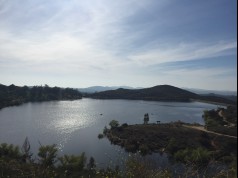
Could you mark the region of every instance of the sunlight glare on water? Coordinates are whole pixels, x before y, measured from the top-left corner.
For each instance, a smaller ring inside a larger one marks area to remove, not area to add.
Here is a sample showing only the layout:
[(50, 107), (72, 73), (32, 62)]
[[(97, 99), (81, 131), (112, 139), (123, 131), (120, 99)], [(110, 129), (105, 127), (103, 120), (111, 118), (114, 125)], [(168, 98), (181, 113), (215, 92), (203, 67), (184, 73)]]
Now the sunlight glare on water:
[(83, 105), (78, 101), (72, 101), (70, 102), (62, 101), (57, 103), (57, 105), (51, 107), (55, 107), (52, 111), (55, 113), (49, 113), (48, 117), (51, 117), (50, 122), (47, 126), (48, 130), (52, 130), (58, 134), (61, 138), (60, 143), (59, 141), (58, 146), (59, 150), (63, 150), (64, 146), (70, 138), (73, 133), (74, 132), (80, 129), (89, 127), (95, 124), (95, 114), (88, 112), (88, 109), (91, 108), (90, 103), (87, 103)]

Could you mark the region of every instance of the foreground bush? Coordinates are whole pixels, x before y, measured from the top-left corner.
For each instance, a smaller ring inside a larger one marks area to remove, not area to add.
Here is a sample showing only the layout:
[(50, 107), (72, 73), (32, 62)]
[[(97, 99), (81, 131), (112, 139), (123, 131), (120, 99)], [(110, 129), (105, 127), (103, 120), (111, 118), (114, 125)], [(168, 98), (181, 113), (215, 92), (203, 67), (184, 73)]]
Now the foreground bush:
[(179, 150), (179, 151), (175, 153), (175, 159), (178, 161), (188, 164), (192, 164), (200, 167), (201, 166), (207, 166), (209, 162), (211, 159), (211, 153), (206, 149), (200, 147), (196, 149), (188, 149), (188, 148), (183, 150)]
[(79, 172), (83, 171), (87, 158), (86, 159), (85, 153), (82, 153), (82, 154), (78, 156), (72, 155), (68, 156), (70, 155), (65, 155), (62, 157), (58, 158), (61, 164), (59, 167), (59, 169), (60, 169), (67, 173), (67, 175), (73, 174), (72, 173), (77, 171)]
[[(161, 178), (184, 177), (220, 177), (232, 178), (237, 176), (237, 166), (236, 162), (233, 163), (230, 169), (223, 169), (208, 175), (205, 171), (204, 173), (195, 166), (187, 164), (183, 173), (176, 173), (170, 168), (161, 169), (151, 160), (146, 160), (145, 157), (136, 155), (130, 157), (126, 160), (125, 169), (120, 172), (118, 165), (113, 169), (109, 168), (100, 170), (96, 168), (96, 164), (94, 158), (91, 157), (87, 165), (87, 159), (84, 153), (78, 156), (74, 155), (65, 155), (61, 157), (58, 157), (57, 152), (58, 151), (56, 145), (51, 145), (41, 146), (39, 149), (38, 158), (27, 163), (24, 159), (24, 154), (20, 151), (18, 147), (4, 143), (0, 145), (0, 178), (68, 178), (66, 177), (75, 178), (139, 178)], [(198, 148), (193, 150), (185, 150), (177, 153), (175, 157), (199, 165), (200, 162), (206, 162), (211, 154), (202, 148)], [(147, 149), (146, 147), (140, 149)]]

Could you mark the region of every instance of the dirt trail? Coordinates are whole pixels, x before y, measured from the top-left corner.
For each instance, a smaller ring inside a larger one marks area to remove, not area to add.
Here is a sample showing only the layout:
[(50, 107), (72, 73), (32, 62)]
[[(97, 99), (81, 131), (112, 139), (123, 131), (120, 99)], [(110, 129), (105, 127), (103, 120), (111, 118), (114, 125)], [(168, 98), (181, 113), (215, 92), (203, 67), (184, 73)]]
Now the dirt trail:
[(219, 133), (211, 131), (206, 130), (204, 127), (205, 126), (197, 126), (183, 125), (185, 127), (194, 129), (202, 131), (209, 133), (215, 134), (218, 135), (232, 138), (236, 138), (237, 140), (237, 136), (233, 136)]
[(218, 113), (220, 117), (222, 117), (224, 121), (228, 123), (230, 125), (228, 126), (234, 127), (236, 125), (228, 121), (226, 117), (223, 115), (223, 111), (221, 109)]

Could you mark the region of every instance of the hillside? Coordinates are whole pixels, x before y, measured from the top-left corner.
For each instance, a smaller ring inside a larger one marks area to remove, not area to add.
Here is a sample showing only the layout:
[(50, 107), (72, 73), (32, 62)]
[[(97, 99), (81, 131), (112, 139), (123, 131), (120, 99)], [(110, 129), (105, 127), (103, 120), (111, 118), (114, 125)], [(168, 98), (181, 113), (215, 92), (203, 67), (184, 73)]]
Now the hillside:
[(181, 88), (191, 92), (201, 95), (214, 94), (214, 95), (227, 96), (237, 96), (237, 91), (220, 90), (213, 90), (193, 88)]
[(223, 95), (212, 93), (208, 93), (210, 94), (201, 94), (201, 96), (205, 96), (210, 97), (210, 96), (215, 97), (223, 98), (234, 101), (236, 102), (237, 100), (237, 95)]
[(230, 104), (236, 104), (236, 102), (231, 100), (216, 96), (205, 96), (199, 95), (189, 91), (176, 87), (168, 85), (160, 85), (149, 88), (139, 89), (132, 89), (134, 90), (129, 89), (125, 89), (121, 88), (116, 90), (111, 90), (95, 93), (87, 96), (89, 97), (97, 99), (122, 99), (141, 100), (164, 101), (186, 101), (197, 100), (201, 101), (212, 102)]
[(93, 87), (81, 88), (76, 89), (82, 93), (90, 93), (101, 92), (111, 90), (115, 90), (120, 88), (129, 89), (135, 89), (135, 88), (127, 86), (91, 86)]
[(192, 98), (197, 98), (200, 96), (199, 95), (173, 86), (167, 85), (162, 85), (158, 86), (155, 86), (150, 88), (140, 89), (132, 89), (134, 90), (120, 88), (116, 90), (112, 90), (101, 92), (100, 92), (90, 95), (92, 98), (107, 99), (132, 99), (151, 100), (171, 101), (188, 101)]
[(10, 106), (19, 105), (26, 102), (39, 101), (61, 100), (63, 100), (82, 99), (82, 94), (76, 90), (69, 88), (50, 87), (46, 85), (47, 86), (42, 86), (26, 87), (28, 86), (21, 87), (13, 85), (7, 86), (0, 84), (0, 109), (4, 107)]

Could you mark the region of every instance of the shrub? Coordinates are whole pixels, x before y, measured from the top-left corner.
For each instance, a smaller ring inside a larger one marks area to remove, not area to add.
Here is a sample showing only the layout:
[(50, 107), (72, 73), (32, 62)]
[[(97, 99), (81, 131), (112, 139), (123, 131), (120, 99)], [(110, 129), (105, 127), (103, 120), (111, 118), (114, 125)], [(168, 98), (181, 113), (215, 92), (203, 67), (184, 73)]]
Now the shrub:
[(124, 123), (120, 126), (124, 128), (129, 126), (128, 125), (127, 123), (126, 123)]
[(56, 161), (57, 151), (58, 151), (55, 144), (51, 145), (41, 146), (39, 149), (38, 155), (40, 159), (39, 160), (41, 164), (45, 167), (52, 167), (57, 160)]
[(178, 142), (175, 138), (171, 138), (169, 141), (168, 145), (167, 145), (166, 149), (171, 155), (172, 153), (172, 155), (180, 149), (181, 149), (181, 147), (179, 141)]
[(182, 161), (180, 162), (191, 164), (191, 163), (197, 166), (206, 166), (208, 164), (211, 157), (210, 156), (210, 152), (206, 149), (201, 147), (197, 147), (199, 148), (193, 149), (185, 148), (187, 149), (177, 151), (174, 156), (177, 161)]
[(98, 138), (101, 139), (105, 136), (102, 134), (98, 134)]
[(19, 150), (19, 147), (17, 146), (11, 145), (13, 144), (2, 143), (0, 146), (0, 157), (6, 158), (17, 159), (22, 158), (22, 155)]
[(135, 144), (131, 144), (127, 142), (126, 142), (124, 146), (125, 146), (125, 150), (129, 152), (134, 152), (134, 154), (137, 150), (137, 146)]
[(95, 167), (96, 169), (95, 159), (92, 157), (90, 157), (89, 162), (87, 165), (87, 168), (91, 175), (94, 175), (96, 172)]
[(108, 131), (108, 129), (105, 125), (103, 132), (104, 135), (106, 135)]
[(122, 177), (137, 178), (167, 178), (172, 177), (172, 176), (171, 172), (166, 169), (161, 170), (157, 168), (154, 168), (154, 166), (150, 160), (148, 161), (147, 161), (144, 159), (140, 159), (134, 156), (131, 156), (126, 162), (126, 166), (125, 175)]
[(139, 150), (142, 155), (144, 155), (148, 154), (150, 150), (149, 149), (147, 145), (143, 144), (139, 146)]
[(72, 155), (65, 155), (62, 157), (58, 158), (61, 164), (60, 169), (61, 169), (65, 172), (67, 172), (67, 174), (70, 174), (76, 171), (82, 171), (85, 166), (86, 160), (87, 159), (84, 152), (83, 154), (82, 152), (82, 154), (78, 156)]
[(115, 120), (112, 120), (109, 124), (111, 128), (111, 129), (115, 128), (119, 126), (119, 122)]

